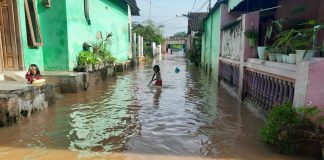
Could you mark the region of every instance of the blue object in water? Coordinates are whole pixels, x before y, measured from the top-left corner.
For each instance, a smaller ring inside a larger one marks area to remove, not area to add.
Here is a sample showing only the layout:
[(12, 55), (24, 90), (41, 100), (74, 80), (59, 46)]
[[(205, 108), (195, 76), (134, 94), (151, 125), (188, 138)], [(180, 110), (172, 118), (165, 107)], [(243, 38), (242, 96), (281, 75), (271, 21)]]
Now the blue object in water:
[(176, 66), (175, 73), (179, 73), (180, 71), (181, 70), (177, 67)]

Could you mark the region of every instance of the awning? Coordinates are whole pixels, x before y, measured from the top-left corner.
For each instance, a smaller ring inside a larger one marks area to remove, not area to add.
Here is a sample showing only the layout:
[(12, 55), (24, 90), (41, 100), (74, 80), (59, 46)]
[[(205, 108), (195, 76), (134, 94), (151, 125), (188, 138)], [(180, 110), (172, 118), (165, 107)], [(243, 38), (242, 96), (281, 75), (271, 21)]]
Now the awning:
[(228, 0), (228, 11), (231, 11), (232, 10), (238, 5), (245, 0)]
[(278, 3), (278, 0), (229, 0), (228, 3), (229, 9), (229, 13), (230, 11), (246, 12), (251, 12), (260, 10), (269, 8), (276, 7)]

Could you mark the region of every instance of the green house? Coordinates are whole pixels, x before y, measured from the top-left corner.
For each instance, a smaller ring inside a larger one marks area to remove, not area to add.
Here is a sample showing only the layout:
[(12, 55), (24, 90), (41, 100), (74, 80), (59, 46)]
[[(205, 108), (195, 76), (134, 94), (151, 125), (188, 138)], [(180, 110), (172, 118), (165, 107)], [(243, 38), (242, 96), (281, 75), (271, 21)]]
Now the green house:
[(221, 47), (220, 48), (221, 34), (222, 12), (224, 9), (223, 3), (225, 3), (225, 1), (218, 1), (214, 6), (207, 16), (204, 20), (204, 32), (202, 36), (202, 48), (201, 63), (204, 68), (209, 72), (210, 72), (213, 77), (217, 77), (218, 72), (219, 60), (220, 51)]
[(130, 38), (131, 30), (131, 16), (139, 15), (139, 10), (135, 0), (0, 0), (0, 72), (7, 71), (23, 70), (31, 64), (37, 64), (41, 70), (56, 71), (71, 71), (77, 63), (76, 58), (78, 54), (82, 49), (82, 43), (94, 41), (104, 36), (111, 31), (113, 35), (110, 49), (114, 57), (119, 61), (126, 61), (131, 53), (131, 42)]

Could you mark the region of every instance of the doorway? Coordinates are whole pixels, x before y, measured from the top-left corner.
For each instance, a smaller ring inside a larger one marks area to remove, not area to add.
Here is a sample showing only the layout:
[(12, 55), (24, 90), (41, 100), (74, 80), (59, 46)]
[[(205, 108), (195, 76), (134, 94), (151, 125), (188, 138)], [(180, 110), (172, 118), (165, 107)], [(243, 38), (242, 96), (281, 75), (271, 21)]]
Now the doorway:
[(18, 54), (18, 45), (17, 26), (18, 22), (17, 9), (12, 0), (0, 0), (0, 72), (7, 71), (12, 71), (19, 70), (19, 58), (21, 58)]

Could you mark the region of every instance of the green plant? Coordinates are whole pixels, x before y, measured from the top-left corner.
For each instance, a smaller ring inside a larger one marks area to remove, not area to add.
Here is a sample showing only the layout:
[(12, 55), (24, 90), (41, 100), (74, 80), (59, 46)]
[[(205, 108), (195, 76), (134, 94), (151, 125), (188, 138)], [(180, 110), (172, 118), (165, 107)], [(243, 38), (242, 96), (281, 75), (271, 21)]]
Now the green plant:
[(273, 19), (267, 28), (266, 34), (265, 37), (264, 45), (266, 46), (267, 44), (267, 40), (273, 37), (274, 36), (278, 35), (282, 30), (283, 29), (283, 25), (281, 24), (285, 21), (282, 19), (281, 19), (274, 21)]
[[(323, 131), (320, 127), (320, 123), (315, 123), (310, 121), (308, 115), (312, 114), (313, 117), (317, 108), (315, 107), (302, 107), (296, 110), (291, 103), (284, 103), (283, 105), (275, 106), (267, 118), (266, 123), (264, 127), (261, 132), (262, 140), (266, 143), (276, 146), (279, 151), (283, 153), (291, 154), (299, 150), (302, 142), (309, 141), (319, 142), (323, 145), (323, 141), (324, 137), (323, 135)], [(318, 116), (320, 112), (316, 112), (318, 119), (323, 119), (323, 116)]]
[(106, 55), (109, 51), (110, 52), (108, 48), (108, 46), (112, 44), (112, 39), (111, 41), (112, 35), (112, 33), (108, 33), (104, 39), (101, 39), (95, 42), (90, 42), (91, 45), (88, 45), (93, 48), (93, 53), (99, 56), (103, 63), (104, 59), (105, 61), (105, 56), (108, 56)]
[(288, 54), (294, 51), (294, 43), (292, 41), (293, 38), (295, 34), (296, 34), (294, 29), (290, 29), (292, 30), (283, 31), (278, 34), (275, 38), (276, 38), (276, 40), (273, 44), (272, 46), (275, 48), (277, 48), (278, 52)]
[(256, 28), (252, 28), (244, 32), (244, 33), (247, 38), (253, 39), (257, 39), (258, 35), (258, 32)]
[(89, 51), (82, 51), (80, 52), (79, 53), (77, 58), (78, 60), (78, 64), (81, 66), (87, 66), (88, 64), (92, 64), (93, 55), (94, 54)]
[(148, 20), (140, 24), (133, 24), (133, 32), (138, 34), (139, 35), (143, 36), (144, 42), (150, 42), (148, 43), (154, 42), (157, 44), (162, 44), (165, 40), (164, 36), (163, 35), (163, 30), (164, 26), (163, 25), (155, 24), (152, 20)]

